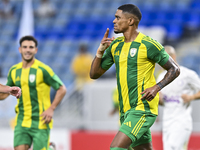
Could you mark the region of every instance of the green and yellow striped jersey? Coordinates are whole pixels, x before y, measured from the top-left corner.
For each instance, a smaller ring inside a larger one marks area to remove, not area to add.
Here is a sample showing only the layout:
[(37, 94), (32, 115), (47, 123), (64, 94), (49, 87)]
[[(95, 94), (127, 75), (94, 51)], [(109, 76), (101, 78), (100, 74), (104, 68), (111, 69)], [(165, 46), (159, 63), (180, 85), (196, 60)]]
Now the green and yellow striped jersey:
[[(40, 120), (43, 118), (40, 116), (45, 110), (49, 108), (51, 104), (50, 97), (50, 89), (51, 85), (56, 91), (63, 84), (61, 80), (59, 78), (53, 71), (50, 67), (39, 61), (39, 60), (35, 59), (35, 60), (31, 67), (29, 68), (22, 68), (22, 62), (19, 63), (11, 67), (7, 79), (7, 85), (12, 86), (17, 86), (21, 88), (22, 92), (22, 93), (21, 97), (17, 100), (17, 104), (15, 108), (16, 114), (17, 114), (15, 120), (15, 125), (19, 125), (23, 127), (45, 129), (47, 129), (47, 125), (42, 123), (44, 122)], [(52, 120), (49, 124), (49, 127), (52, 128), (53, 122)]]
[(130, 109), (134, 109), (136, 111), (143, 111), (143, 113), (148, 113), (158, 115), (158, 108), (159, 94), (156, 95), (154, 99), (150, 102), (146, 100), (141, 100), (142, 95), (140, 93), (146, 89), (155, 85), (156, 83), (154, 75), (155, 63), (159, 63), (162, 67), (169, 59), (169, 55), (165, 52), (164, 48), (161, 44), (149, 37), (141, 33), (139, 33), (136, 39), (132, 42), (127, 42), (129, 43), (124, 42), (124, 37), (120, 37), (116, 38), (106, 50), (102, 58), (101, 67), (106, 70), (110, 68), (114, 62), (115, 63), (116, 71), (117, 84), (119, 96), (119, 100), (120, 114), (122, 115)]

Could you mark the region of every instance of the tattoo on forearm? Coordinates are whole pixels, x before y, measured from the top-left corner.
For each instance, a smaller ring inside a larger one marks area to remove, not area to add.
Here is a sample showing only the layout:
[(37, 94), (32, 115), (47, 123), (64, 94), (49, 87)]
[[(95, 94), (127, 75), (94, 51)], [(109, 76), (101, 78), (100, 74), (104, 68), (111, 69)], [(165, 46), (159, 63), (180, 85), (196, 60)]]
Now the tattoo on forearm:
[(175, 79), (180, 74), (180, 70), (177, 64), (171, 59), (169, 59), (169, 61), (163, 66), (167, 71), (167, 72), (163, 80), (158, 83), (157, 85), (161, 88), (165, 87), (167, 85)]
[(156, 84), (160, 87), (161, 90), (163, 87), (164, 87), (162, 83), (160, 82)]

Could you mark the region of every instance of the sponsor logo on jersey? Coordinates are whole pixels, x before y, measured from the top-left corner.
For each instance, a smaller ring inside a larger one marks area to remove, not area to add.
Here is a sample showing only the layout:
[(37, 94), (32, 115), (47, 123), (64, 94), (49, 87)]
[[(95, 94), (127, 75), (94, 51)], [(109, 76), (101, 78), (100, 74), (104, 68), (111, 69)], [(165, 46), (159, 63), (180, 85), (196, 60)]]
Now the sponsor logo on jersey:
[(137, 51), (137, 49), (135, 48), (131, 48), (130, 51), (130, 56), (133, 57), (134, 57)]
[(29, 77), (30, 82), (33, 83), (35, 80), (35, 75), (34, 74), (30, 74)]

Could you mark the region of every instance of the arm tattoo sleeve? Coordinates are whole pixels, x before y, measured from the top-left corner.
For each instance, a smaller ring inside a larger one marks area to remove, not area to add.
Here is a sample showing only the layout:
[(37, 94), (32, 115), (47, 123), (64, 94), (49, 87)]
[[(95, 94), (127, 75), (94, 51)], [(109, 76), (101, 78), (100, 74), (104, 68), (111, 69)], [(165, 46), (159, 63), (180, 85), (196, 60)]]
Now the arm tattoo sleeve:
[(180, 69), (176, 62), (174, 62), (174, 60), (170, 57), (166, 64), (162, 66), (163, 68), (167, 70), (167, 72), (162, 80), (158, 83), (157, 84), (161, 89), (170, 83), (177, 77), (178, 77), (180, 73)]

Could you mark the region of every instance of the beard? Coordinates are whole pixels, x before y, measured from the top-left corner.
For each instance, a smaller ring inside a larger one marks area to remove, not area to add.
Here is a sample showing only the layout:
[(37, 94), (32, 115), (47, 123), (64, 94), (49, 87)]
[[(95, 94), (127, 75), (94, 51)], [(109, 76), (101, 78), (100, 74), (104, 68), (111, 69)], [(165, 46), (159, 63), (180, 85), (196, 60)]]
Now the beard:
[(33, 60), (34, 56), (30, 57), (32, 58), (26, 59), (23, 55), (22, 53), (21, 55), (23, 59), (24, 60), (29, 63), (30, 62)]

